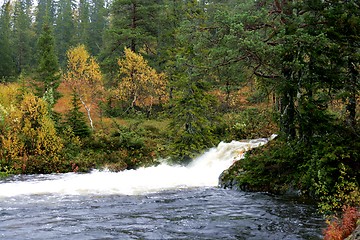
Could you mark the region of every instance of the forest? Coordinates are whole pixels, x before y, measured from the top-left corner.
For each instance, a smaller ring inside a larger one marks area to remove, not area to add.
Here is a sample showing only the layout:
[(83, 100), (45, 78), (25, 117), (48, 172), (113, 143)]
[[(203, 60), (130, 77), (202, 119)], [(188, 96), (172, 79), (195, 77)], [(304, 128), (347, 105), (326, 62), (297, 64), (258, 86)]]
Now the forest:
[(282, 193), (294, 189), (317, 201), (324, 212), (340, 209), (344, 205), (359, 206), (360, 162), (359, 94), (360, 80), (360, 3), (355, 0), (181, 0), (78, 0), (15, 0), (4, 2), (0, 8), (0, 175), (69, 172), (85, 172), (95, 168), (106, 168), (115, 171), (159, 164), (157, 159), (164, 159), (177, 164), (186, 164), (195, 156), (223, 141), (268, 137), (273, 133), (279, 134), (277, 138), (264, 147), (249, 152), (244, 160), (236, 163), (223, 178), (235, 181), (242, 190)]

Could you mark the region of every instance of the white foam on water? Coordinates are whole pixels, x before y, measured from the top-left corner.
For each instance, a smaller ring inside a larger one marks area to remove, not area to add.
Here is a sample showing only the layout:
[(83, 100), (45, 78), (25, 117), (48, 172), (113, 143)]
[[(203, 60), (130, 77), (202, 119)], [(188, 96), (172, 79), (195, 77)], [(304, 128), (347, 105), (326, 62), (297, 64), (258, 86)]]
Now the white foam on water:
[(74, 173), (60, 174), (48, 179), (38, 179), (27, 181), (4, 182), (0, 184), (0, 197), (13, 197), (23, 195), (41, 195), (46, 194), (75, 195), (98, 194), (105, 195), (114, 194), (135, 195), (180, 188), (199, 187), (210, 187), (217, 186), (219, 175), (236, 161), (242, 158), (245, 152), (250, 149), (267, 143), (268, 139), (257, 139), (243, 142), (235, 141), (228, 143), (221, 142), (217, 147), (211, 149), (191, 162), (188, 166), (173, 166), (166, 164), (162, 164), (154, 167), (140, 168), (136, 170), (128, 170), (120, 172), (100, 171), (96, 171), (86, 174), (78, 174)]

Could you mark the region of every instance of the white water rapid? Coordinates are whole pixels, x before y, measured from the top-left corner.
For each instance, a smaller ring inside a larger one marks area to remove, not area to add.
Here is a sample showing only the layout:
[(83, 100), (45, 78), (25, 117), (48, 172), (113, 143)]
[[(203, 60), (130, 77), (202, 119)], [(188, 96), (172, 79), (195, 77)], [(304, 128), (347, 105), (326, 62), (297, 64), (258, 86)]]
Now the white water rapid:
[(218, 177), (223, 171), (232, 165), (234, 161), (241, 159), (246, 151), (250, 149), (267, 143), (269, 139), (263, 138), (247, 141), (233, 141), (229, 143), (221, 143), (215, 148), (211, 149), (199, 157), (193, 160), (193, 162), (187, 166), (172, 166), (164, 164), (154, 167), (142, 168), (135, 170), (129, 170), (121, 172), (96, 171), (86, 174), (69, 173), (65, 174), (41, 175), (25, 180), (14, 179), (14, 180), (0, 182), (0, 198), (7, 197), (13, 197), (23, 195), (40, 195), (44, 194), (65, 195), (81, 195), (92, 194), (107, 195), (112, 194), (137, 195), (179, 188), (204, 187), (212, 187), (218, 185)]

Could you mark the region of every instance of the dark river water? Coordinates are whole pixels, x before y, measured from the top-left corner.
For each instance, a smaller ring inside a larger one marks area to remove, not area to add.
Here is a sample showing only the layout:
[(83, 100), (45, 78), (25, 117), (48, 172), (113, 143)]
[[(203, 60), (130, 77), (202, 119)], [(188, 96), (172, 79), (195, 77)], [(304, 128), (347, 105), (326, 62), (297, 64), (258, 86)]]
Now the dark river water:
[(134, 195), (130, 196), (120, 195), (97, 195), (75, 196), (44, 195), (22, 196), (0, 199), (0, 238), (5, 239), (164, 239), (297, 239), (322, 239), (321, 230), (324, 226), (324, 220), (316, 214), (316, 209), (311, 206), (302, 204), (293, 200), (287, 200), (259, 193), (247, 193), (210, 187), (202, 188), (170, 190), (144, 195)]
[(105, 171), (96, 171), (86, 174), (69, 173), (65, 174), (18, 176), (0, 180), (0, 239), (15, 240), (32, 239), (36, 240), (65, 239), (167, 239), (252, 239), (256, 240), (281, 239), (322, 239), (322, 230), (325, 226), (324, 220), (317, 212), (315, 207), (293, 200), (261, 193), (248, 193), (217, 188), (219, 174), (235, 161), (240, 160), (244, 151), (267, 142), (266, 138), (252, 141), (223, 143), (196, 159), (188, 166), (171, 166), (164, 164), (154, 167), (116, 173)]

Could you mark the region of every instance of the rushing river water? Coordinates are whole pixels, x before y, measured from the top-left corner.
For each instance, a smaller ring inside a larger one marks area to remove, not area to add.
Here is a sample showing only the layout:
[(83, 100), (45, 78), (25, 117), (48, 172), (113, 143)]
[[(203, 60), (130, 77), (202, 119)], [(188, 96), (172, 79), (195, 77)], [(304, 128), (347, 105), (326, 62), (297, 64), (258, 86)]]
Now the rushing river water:
[(221, 143), (218, 147), (210, 150), (187, 167), (162, 165), (154, 167), (116, 173), (95, 171), (88, 174), (78, 174), (74, 173), (47, 175), (16, 176), (0, 181), (0, 239), (103, 239), (263, 239), (322, 239), (321, 232), (324, 225), (324, 219), (317, 215), (315, 207), (289, 199), (272, 196), (262, 193), (247, 193), (217, 188), (218, 177), (222, 171), (230, 166), (232, 162), (241, 158), (242, 153), (250, 148), (266, 143), (266, 138), (247, 142)]

